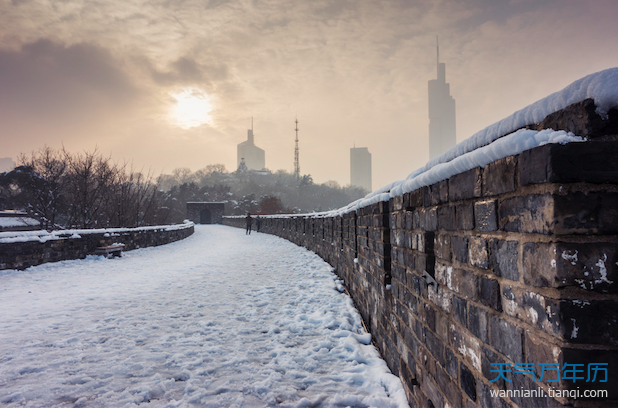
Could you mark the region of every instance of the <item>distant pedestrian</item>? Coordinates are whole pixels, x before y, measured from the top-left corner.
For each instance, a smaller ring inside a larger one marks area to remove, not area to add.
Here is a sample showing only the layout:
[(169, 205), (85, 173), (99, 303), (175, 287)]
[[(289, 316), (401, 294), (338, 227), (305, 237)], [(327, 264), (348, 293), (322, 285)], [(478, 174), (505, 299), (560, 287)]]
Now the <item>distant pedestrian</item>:
[(259, 216), (257, 216), (256, 219), (256, 231), (259, 232), (260, 230), (261, 224), (261, 220)]
[(252, 218), (250, 213), (248, 211), (246, 218), (246, 234), (250, 234), (251, 233), (252, 223)]

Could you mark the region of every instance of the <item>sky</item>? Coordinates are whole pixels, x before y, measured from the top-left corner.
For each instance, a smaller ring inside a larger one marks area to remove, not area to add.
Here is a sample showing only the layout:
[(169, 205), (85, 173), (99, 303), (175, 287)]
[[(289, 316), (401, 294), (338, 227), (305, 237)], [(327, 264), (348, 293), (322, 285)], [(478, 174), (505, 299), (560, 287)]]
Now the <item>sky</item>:
[(76, 152), (96, 149), (118, 161), (132, 161), (135, 167), (160, 174), (183, 166), (195, 171), (209, 164), (223, 163), (230, 172), (236, 169), (236, 145), (245, 140), (253, 118), (256, 145), (265, 150), (267, 169), (293, 171), (295, 118), (299, 119), (300, 173), (310, 174), (316, 182), (336, 181), (342, 185), (349, 184), (350, 147), (368, 147), (373, 157), (373, 189), (403, 178), (429, 160), (427, 81), (436, 78), (436, 36), (440, 37), (440, 60), (446, 63), (446, 78), (456, 102), (458, 143), (491, 124), (589, 74), (618, 65), (618, 2), (613, 0), (380, 0), (314, 0), (310, 1), (204, 0), (0, 0), (0, 157), (13, 157), (47, 146)]

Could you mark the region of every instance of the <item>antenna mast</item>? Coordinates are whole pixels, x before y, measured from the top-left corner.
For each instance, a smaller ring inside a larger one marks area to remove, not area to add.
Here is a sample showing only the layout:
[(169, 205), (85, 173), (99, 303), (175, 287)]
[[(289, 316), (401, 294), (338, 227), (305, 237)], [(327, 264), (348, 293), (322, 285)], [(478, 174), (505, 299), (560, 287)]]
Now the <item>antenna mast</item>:
[(298, 122), (297, 117), (295, 121), (296, 126), (295, 128), (296, 136), (295, 141), (294, 162), (294, 174), (297, 180), (300, 178), (299, 154), (298, 137)]

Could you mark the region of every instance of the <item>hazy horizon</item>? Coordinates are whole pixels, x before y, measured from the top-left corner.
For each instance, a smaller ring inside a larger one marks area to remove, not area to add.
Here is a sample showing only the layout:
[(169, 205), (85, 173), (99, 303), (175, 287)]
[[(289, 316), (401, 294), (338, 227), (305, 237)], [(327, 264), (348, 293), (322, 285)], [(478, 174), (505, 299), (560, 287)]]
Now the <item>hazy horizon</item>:
[(223, 163), (230, 172), (236, 169), (236, 145), (245, 140), (254, 117), (255, 144), (266, 151), (266, 168), (293, 171), (295, 120), (298, 116), (301, 174), (310, 174), (318, 184), (330, 180), (349, 185), (350, 147), (367, 147), (372, 155), (374, 189), (404, 177), (428, 160), (427, 82), (436, 77), (435, 36), (440, 35), (440, 60), (446, 63), (446, 80), (457, 105), (457, 139), (458, 143), (487, 126), (589, 74), (618, 65), (618, 53), (612, 51), (618, 38), (618, 3), (610, 0), (564, 1), (511, 0), (498, 3), (487, 0), (445, 1), (317, 1), (313, 2), (269, 1), (68, 1), (2, 0), (0, 4), (0, 156), (13, 158), (46, 145), (75, 151), (97, 149), (117, 160), (132, 160), (136, 167), (170, 174), (175, 167), (187, 167), (194, 171), (211, 164)]

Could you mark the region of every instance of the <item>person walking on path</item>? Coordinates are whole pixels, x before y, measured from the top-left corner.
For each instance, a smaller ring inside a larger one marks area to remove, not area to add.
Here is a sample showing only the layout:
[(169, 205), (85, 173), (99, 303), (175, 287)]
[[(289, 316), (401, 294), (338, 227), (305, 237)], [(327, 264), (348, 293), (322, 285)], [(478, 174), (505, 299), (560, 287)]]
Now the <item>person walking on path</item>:
[(246, 218), (246, 234), (250, 234), (251, 233), (252, 223), (252, 218), (250, 213), (248, 211)]
[(261, 224), (261, 220), (259, 216), (257, 216), (256, 219), (256, 232), (259, 232), (260, 230)]

